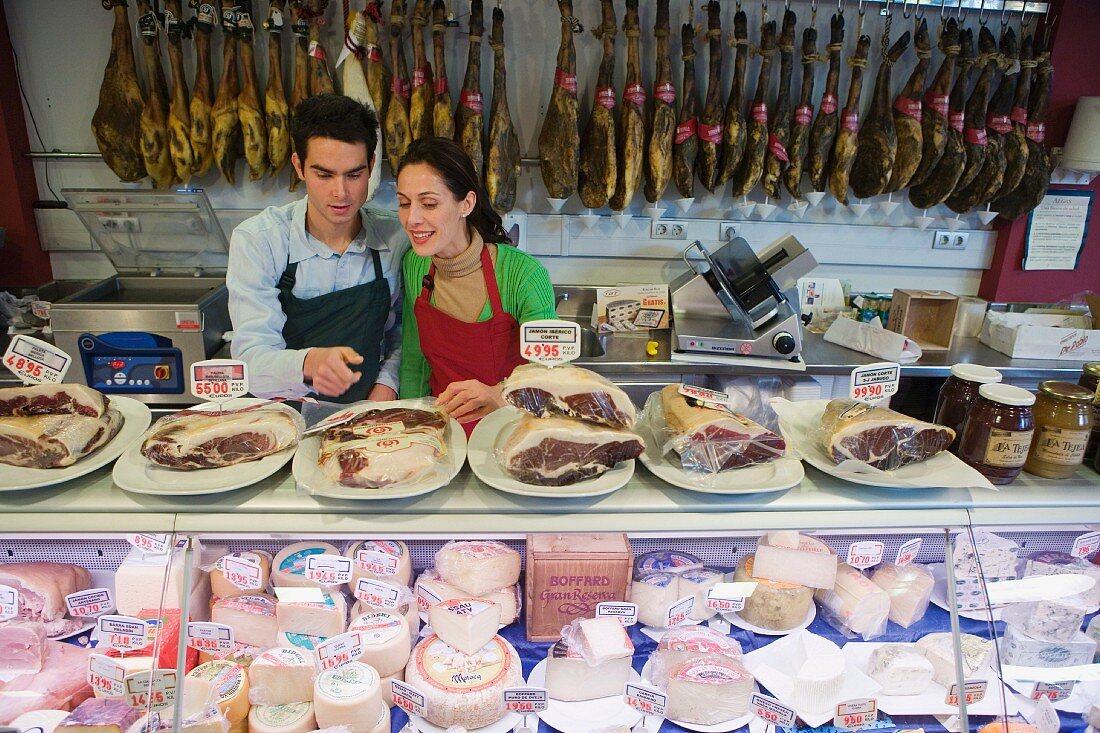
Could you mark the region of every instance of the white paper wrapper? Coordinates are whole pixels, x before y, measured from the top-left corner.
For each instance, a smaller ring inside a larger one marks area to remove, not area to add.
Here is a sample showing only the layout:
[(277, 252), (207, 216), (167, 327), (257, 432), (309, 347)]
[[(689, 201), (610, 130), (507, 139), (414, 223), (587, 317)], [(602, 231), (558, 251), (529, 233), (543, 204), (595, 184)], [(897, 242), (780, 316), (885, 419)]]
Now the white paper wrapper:
[(902, 363), (915, 361), (921, 357), (922, 349), (918, 344), (905, 336), (883, 328), (877, 317), (870, 323), (856, 321), (852, 319), (842, 317), (835, 320), (824, 335), (824, 340), (889, 361)]

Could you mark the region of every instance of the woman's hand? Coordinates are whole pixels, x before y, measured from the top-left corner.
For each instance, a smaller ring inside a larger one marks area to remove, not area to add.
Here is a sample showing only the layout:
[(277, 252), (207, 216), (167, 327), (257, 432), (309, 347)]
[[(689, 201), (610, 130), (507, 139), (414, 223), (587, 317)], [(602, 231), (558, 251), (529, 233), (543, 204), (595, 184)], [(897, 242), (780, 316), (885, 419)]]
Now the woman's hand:
[(451, 417), (462, 423), (478, 420), (505, 405), (502, 396), (502, 385), (489, 386), (477, 380), (465, 380), (451, 383), (437, 398), (438, 405)]

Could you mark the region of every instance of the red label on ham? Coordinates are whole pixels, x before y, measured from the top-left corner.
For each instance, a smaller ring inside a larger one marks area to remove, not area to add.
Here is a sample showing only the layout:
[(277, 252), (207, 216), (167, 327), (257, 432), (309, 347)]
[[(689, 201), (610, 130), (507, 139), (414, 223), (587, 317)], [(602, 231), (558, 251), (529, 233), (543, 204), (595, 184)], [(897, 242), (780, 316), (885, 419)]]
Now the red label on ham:
[(857, 133), (859, 129), (859, 115), (858, 111), (844, 111), (842, 114), (842, 124), (843, 128), (849, 130), (850, 132)]
[(895, 102), (894, 109), (900, 113), (910, 117), (918, 121), (922, 121), (922, 112), (923, 106), (921, 100), (917, 99), (915, 100), (901, 95)]
[(698, 123), (698, 132), (700, 139), (713, 144), (720, 144), (722, 140), (722, 136), (723, 128), (722, 124), (713, 125), (709, 125), (702, 123)]
[(391, 92), (405, 98), (409, 98), (411, 94), (411, 87), (407, 80), (400, 79), (397, 77), (393, 77), (391, 83)]
[(1027, 126), (1028, 120), (1027, 109), (1020, 107), (1013, 107), (1011, 114), (1011, 119), (1015, 122), (1022, 125)]
[(382, 52), (379, 46), (369, 44), (364, 47), (366, 59), (373, 62), (383, 62), (383, 57)]
[(637, 106), (641, 106), (645, 103), (647, 96), (643, 86), (640, 84), (630, 84), (626, 86), (624, 93), (624, 98), (631, 103)]
[(925, 105), (934, 110), (944, 117), (948, 117), (949, 113), (949, 95), (937, 95), (929, 93), (924, 100)]
[(422, 67), (413, 70), (412, 81), (412, 88), (415, 89), (423, 85), (427, 82), (428, 72), (428, 67)]
[(985, 128), (978, 128), (966, 127), (964, 131), (964, 138), (967, 143), (968, 144), (984, 146), (988, 143), (987, 133)]
[(577, 93), (577, 75), (567, 73), (558, 68), (555, 73), (554, 84), (559, 87), (573, 94)]
[(1045, 122), (1030, 122), (1027, 126), (1027, 138), (1037, 143), (1042, 144), (1045, 140)]
[(675, 88), (672, 83), (664, 82), (655, 86), (655, 97), (659, 100), (668, 104), (673, 104), (676, 99), (676, 93)]
[(449, 90), (448, 85), (448, 81), (446, 77), (440, 77), (435, 80), (434, 85), (434, 90), (436, 95), (442, 95), (448, 93)]
[(460, 103), (475, 113), (482, 113), (483, 109), (482, 94), (476, 93), (463, 89), (460, 98)]
[(987, 119), (986, 127), (1002, 135), (1007, 134), (1012, 131), (1012, 119), (1007, 115), (996, 115), (990, 114)]
[(963, 132), (965, 117), (964, 112), (951, 112), (949, 116), (949, 123), (951, 127), (959, 133)]
[(822, 114), (828, 115), (836, 112), (838, 108), (838, 100), (835, 94), (825, 94), (822, 99), (820, 108)]
[(768, 145), (769, 151), (779, 160), (783, 162), (789, 162), (789, 156), (784, 146), (774, 134), (769, 134)]
[(766, 103), (757, 103), (752, 106), (751, 114), (754, 121), (765, 125), (768, 121), (768, 109)]
[(596, 102), (607, 109), (614, 109), (616, 102), (616, 97), (614, 89), (611, 87), (601, 87), (596, 90)]
[(811, 124), (813, 115), (813, 109), (812, 105), (799, 105), (794, 112), (794, 119), (796, 124), (800, 126), (808, 126)]
[(675, 144), (681, 144), (697, 134), (697, 122), (696, 118), (691, 118), (677, 126), (675, 136)]
[(308, 55), (321, 60), (326, 59), (326, 55), (323, 47), (318, 42), (310, 42), (308, 49)]

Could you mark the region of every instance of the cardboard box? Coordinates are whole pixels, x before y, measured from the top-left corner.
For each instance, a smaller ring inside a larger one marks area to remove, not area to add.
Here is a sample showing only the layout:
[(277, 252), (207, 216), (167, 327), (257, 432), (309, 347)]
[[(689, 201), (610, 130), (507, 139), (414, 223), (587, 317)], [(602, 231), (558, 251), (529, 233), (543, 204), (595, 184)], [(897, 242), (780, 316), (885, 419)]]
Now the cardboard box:
[(525, 616), (528, 641), (550, 642), (559, 640), (562, 628), (578, 617), (594, 618), (598, 603), (628, 600), (632, 572), (633, 556), (626, 534), (529, 534), (526, 539)]
[(667, 283), (654, 285), (626, 285), (610, 288), (599, 288), (596, 293), (597, 298), (592, 326), (601, 332), (618, 332), (669, 328), (669, 289)]
[(958, 296), (942, 291), (912, 290), (894, 289), (893, 294), (888, 329), (901, 334), (916, 342), (924, 352), (950, 350), (954, 335), (954, 324), (959, 305)]
[(986, 316), (980, 337), (981, 342), (1013, 358), (1088, 361), (1100, 361), (1100, 297), (1088, 296), (1091, 317), (1079, 314), (1011, 313), (989, 311)]

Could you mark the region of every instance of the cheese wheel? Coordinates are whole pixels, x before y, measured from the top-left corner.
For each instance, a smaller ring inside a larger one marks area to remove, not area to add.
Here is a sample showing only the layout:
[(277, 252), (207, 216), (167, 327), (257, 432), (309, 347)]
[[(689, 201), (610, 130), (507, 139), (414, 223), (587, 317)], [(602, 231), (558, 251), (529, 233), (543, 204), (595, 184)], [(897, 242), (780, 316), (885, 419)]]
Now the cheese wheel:
[(56, 710), (41, 710), (24, 713), (11, 721), (11, 726), (26, 733), (53, 733), (54, 729), (70, 714), (66, 711)]
[(338, 589), (339, 585), (323, 585), (307, 579), (305, 575), (307, 560), (310, 556), (326, 554), (333, 555), (342, 554), (333, 546), (327, 542), (307, 541), (292, 544), (281, 551), (274, 557), (271, 573), (271, 581), (273, 586), (280, 587), (321, 587), (326, 590), (333, 591)]
[(213, 685), (216, 697), (216, 705), (232, 726), (244, 722), (247, 718), (250, 706), (248, 700), (249, 684), (247, 674), (241, 665), (225, 661), (212, 661), (197, 667), (187, 675), (208, 681)]
[(417, 600), (419, 610), (426, 613), (432, 604), (469, 595), (456, 586), (444, 581), (435, 569), (430, 568), (423, 571), (418, 577), (415, 583), (414, 590)]
[(772, 631), (788, 631), (802, 623), (813, 604), (813, 589), (798, 584), (767, 580), (754, 575), (754, 555), (747, 555), (737, 566), (734, 576), (734, 582), (756, 582), (757, 586), (751, 596), (745, 599), (744, 608), (736, 615), (750, 624)]
[[(263, 592), (267, 587), (270, 577), (272, 558), (270, 554), (261, 550), (244, 552), (233, 552), (218, 558), (209, 572), (212, 595), (219, 598), (227, 598), (250, 593)], [(260, 566), (260, 583), (259, 588), (243, 589), (230, 582), (224, 574), (224, 560), (228, 557), (235, 558), (252, 562)]]
[[(345, 556), (353, 560), (352, 578), (348, 585), (348, 590), (354, 594), (359, 578), (372, 578), (400, 586), (409, 586), (412, 578), (412, 568), (411, 557), (405, 543), (397, 540), (366, 540), (352, 543), (345, 552)], [(385, 567), (385, 572), (372, 572), (368, 563), (371, 559), (382, 560)], [(372, 553), (379, 553), (379, 556), (372, 557)]]
[(646, 553), (636, 558), (634, 562), (634, 578), (653, 572), (663, 572), (677, 574), (690, 570), (703, 568), (703, 562), (697, 557), (688, 553), (670, 550), (663, 550)]
[(408, 661), (411, 650), (408, 625), (404, 617), (390, 612), (382, 611), (374, 611), (357, 617), (349, 626), (349, 630), (359, 634), (363, 651), (361, 661), (371, 666), (382, 676), (390, 676), (404, 668)]
[(385, 705), (383, 707), (382, 714), (374, 727), (370, 729), (369, 733), (390, 733), (391, 719), (390, 707)]
[(280, 632), (305, 634), (310, 636), (333, 637), (345, 632), (347, 621), (347, 602), (342, 592), (325, 593), (322, 602), (291, 602), (277, 601), (276, 613)]
[(312, 702), (299, 702), (290, 704), (276, 705), (257, 705), (252, 707), (248, 717), (249, 733), (308, 733), (316, 728), (316, 723)]
[(435, 554), (435, 568), (444, 581), (459, 588), (469, 595), (478, 595), (514, 585), (520, 580), (520, 554), (501, 542), (491, 541), (455, 541), (447, 544)]
[(694, 596), (694, 604), (688, 618), (700, 621), (708, 619), (717, 614), (716, 610), (707, 607), (707, 591), (725, 579), (725, 574), (720, 571), (708, 568), (699, 568), (685, 571), (677, 575), (677, 597)]
[(266, 651), (256, 659), (249, 669), (249, 700), (252, 705), (279, 706), (293, 703), (311, 701), (313, 694), (313, 685), (317, 670), (316, 653), (292, 647), (281, 647)]
[(337, 668), (324, 671), (317, 678), (314, 689), (314, 711), (319, 729), (346, 724), (352, 733), (371, 733), (380, 715), (379, 710), (388, 710), (381, 697), (380, 677), (373, 668), (360, 662), (352, 662)]
[(478, 596), (485, 600), (491, 601), (501, 606), (501, 612), (500, 625), (505, 626), (510, 625), (518, 619), (521, 608), (522, 593), (518, 585), (486, 593)]
[(383, 701), (391, 709), (394, 705), (392, 694), (392, 680), (404, 681), (404, 668), (396, 673), (382, 678), (381, 683)]
[(235, 641), (252, 646), (256, 646), (266, 649), (274, 646), (279, 629), (276, 612), (277, 604), (276, 599), (269, 595), (256, 593), (218, 600), (211, 613), (211, 620), (215, 623), (223, 624), (233, 629)]
[(753, 692), (754, 678), (741, 665), (724, 658), (711, 657), (686, 661), (672, 668), (667, 689), (668, 700), (667, 717), (671, 720), (700, 725), (713, 725), (738, 718), (748, 712), (749, 698)]
[(385, 611), (402, 615), (408, 624), (410, 633), (410, 649), (418, 637), (421, 624), (420, 611), (417, 603), (411, 602), (402, 605), (395, 609), (371, 606), (360, 600), (354, 604), (351, 613), (352, 619), (373, 611)]

